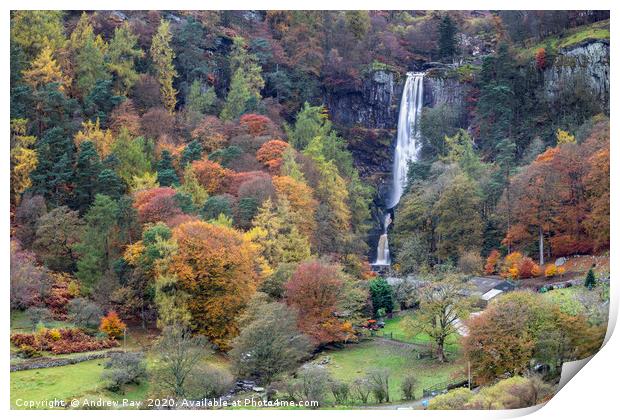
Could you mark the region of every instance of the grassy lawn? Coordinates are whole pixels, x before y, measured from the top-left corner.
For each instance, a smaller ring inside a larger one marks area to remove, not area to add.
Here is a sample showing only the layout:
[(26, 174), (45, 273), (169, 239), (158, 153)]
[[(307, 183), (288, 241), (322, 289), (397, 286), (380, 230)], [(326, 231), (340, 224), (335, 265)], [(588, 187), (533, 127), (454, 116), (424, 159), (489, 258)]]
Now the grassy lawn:
[(328, 356), (331, 362), (326, 365), (333, 377), (350, 384), (356, 379), (364, 377), (367, 371), (373, 368), (387, 368), (391, 373), (389, 382), (390, 388), (390, 400), (397, 401), (402, 399), (401, 384), (404, 377), (412, 375), (418, 379), (418, 385), (416, 389), (416, 397), (421, 397), (423, 388), (428, 388), (439, 383), (451, 380), (451, 375), (463, 368), (455, 362), (447, 363), (440, 363), (430, 359), (417, 359), (410, 350), (400, 348), (396, 346), (372, 340), (368, 340), (357, 344), (348, 345), (345, 349), (325, 351), (318, 355), (318, 359)]
[(127, 387), (124, 394), (113, 393), (105, 389), (105, 384), (101, 377), (102, 372), (104, 371), (105, 359), (96, 359), (72, 365), (51, 368), (37, 369), (15, 372), (10, 373), (11, 389), (10, 398), (12, 408), (22, 408), (15, 406), (16, 400), (41, 401), (55, 399), (68, 401), (73, 398), (95, 400), (100, 398), (105, 401), (120, 401), (124, 399), (135, 401), (142, 401), (146, 396), (149, 386), (146, 382), (139, 385), (131, 385)]
[[(409, 312), (405, 314), (395, 316), (391, 319), (385, 319), (385, 327), (381, 330), (384, 335), (390, 336), (399, 341), (408, 342), (418, 344), (431, 344), (432, 342), (431, 338), (425, 333), (420, 333), (413, 335), (407, 330), (405, 320), (416, 316), (416, 312)], [(451, 336), (447, 339), (446, 348), (447, 351), (455, 353), (459, 351), (459, 336), (455, 334)]]
[[(107, 359), (96, 359), (67, 366), (11, 372), (10, 376), (11, 388), (11, 406), (16, 409), (15, 400), (20, 399), (34, 401), (50, 400), (55, 398), (66, 401), (74, 398), (82, 400), (84, 399), (95, 400), (100, 398), (105, 401), (121, 401), (125, 399), (133, 401), (143, 401), (150, 390), (148, 381), (137, 386), (133, 385), (127, 387), (124, 394), (113, 393), (105, 389), (105, 384), (101, 377)], [(211, 355), (204, 361), (209, 364), (229, 368), (230, 362), (222, 356), (216, 355)], [(150, 370), (156, 366), (157, 360), (151, 355), (147, 355), (147, 365)]]
[(53, 368), (37, 369), (15, 372), (11, 372), (11, 400), (12, 406), (16, 399), (35, 400), (40, 400), (57, 398), (62, 400), (79, 396), (95, 390), (101, 385), (100, 376), (103, 370), (104, 360), (98, 359), (77, 364)]
[[(12, 333), (29, 333), (33, 332), (32, 327), (30, 321), (26, 315), (25, 311), (12, 310), (10, 318), (10, 328)], [(63, 321), (51, 320), (44, 323), (47, 328), (65, 328), (74, 327), (75, 325), (69, 322)]]

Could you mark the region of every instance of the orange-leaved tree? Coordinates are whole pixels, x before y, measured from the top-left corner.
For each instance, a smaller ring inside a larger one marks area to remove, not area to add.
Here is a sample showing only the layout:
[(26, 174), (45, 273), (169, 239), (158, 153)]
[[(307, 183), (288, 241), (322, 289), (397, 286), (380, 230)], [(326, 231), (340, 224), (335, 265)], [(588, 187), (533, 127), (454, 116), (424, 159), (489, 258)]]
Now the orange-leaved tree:
[(193, 161), (192, 166), (199, 183), (202, 185), (208, 194), (218, 193), (223, 187), (227, 179), (232, 175), (232, 171), (222, 167), (219, 163), (211, 161), (206, 158), (201, 159), (203, 160)]
[(111, 338), (116, 339), (122, 336), (127, 325), (123, 322), (115, 311), (110, 311), (106, 316), (101, 318), (99, 330), (106, 334)]
[(203, 221), (190, 221), (176, 227), (173, 231), (173, 236), (178, 245), (178, 252), (172, 258), (168, 271), (178, 279), (178, 287), (189, 296), (187, 304), (191, 317), (191, 327), (197, 333), (205, 336), (222, 350), (229, 350), (230, 340), (239, 334), (239, 329), (237, 321), (246, 304), (255, 291), (259, 278), (256, 265), (256, 248), (241, 233), (231, 228), (207, 223)]
[(344, 283), (341, 279), (339, 270), (337, 266), (317, 261), (308, 261), (300, 264), (285, 286), (285, 293), (286, 303), (299, 311), (298, 324), (299, 329), (311, 338), (313, 342), (317, 346), (333, 342), (340, 342), (350, 338), (350, 324), (342, 321), (334, 315), (338, 308), (339, 301), (342, 295)]
[(277, 139), (266, 141), (261, 147), (260, 147), (256, 154), (257, 160), (267, 166), (273, 173), (277, 173), (279, 170), (283, 160), (283, 155), (289, 146), (287, 142)]
[(161, 221), (166, 222), (183, 213), (175, 199), (177, 193), (172, 187), (160, 187), (139, 191), (134, 194), (134, 199), (133, 206), (137, 212), (140, 223), (155, 223)]

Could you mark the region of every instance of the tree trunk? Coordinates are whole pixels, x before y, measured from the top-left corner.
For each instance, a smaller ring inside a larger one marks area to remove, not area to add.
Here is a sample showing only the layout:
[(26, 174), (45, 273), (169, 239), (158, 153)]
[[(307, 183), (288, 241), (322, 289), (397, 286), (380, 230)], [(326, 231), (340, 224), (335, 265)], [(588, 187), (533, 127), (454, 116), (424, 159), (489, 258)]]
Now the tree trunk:
[(544, 243), (542, 226), (539, 226), (539, 265), (542, 267), (544, 264)]
[(444, 351), (444, 341), (445, 340), (441, 339), (437, 341), (437, 357), (440, 363), (446, 362), (446, 357)]

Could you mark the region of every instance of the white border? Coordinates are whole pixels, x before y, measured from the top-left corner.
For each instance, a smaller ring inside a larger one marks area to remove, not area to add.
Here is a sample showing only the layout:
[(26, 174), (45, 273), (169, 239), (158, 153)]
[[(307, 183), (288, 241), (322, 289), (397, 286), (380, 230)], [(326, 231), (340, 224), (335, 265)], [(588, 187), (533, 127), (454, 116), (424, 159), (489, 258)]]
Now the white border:
[[(9, 307), (8, 303), (9, 207), (9, 93), (9, 9), (61, 9), (65, 10), (100, 9), (137, 10), (220, 9), (369, 9), (419, 10), (462, 9), (544, 9), (549, 10), (560, 9), (611, 9), (614, 17), (613, 1), (591, 0), (587, 2), (570, 0), (558, 1), (523, 0), (518, 2), (494, 1), (468, 1), (422, 0), (418, 1), (368, 0), (349, 1), (315, 0), (311, 2), (296, 2), (280, 0), (256, 1), (221, 0), (195, 1), (182, 0), (170, 1), (157, 0), (147, 1), (92, 0), (87, 2), (60, 0), (45, 1), (22, 0), (2, 2), (4, 25), (0, 30), (3, 49), (3, 92), (1, 128), (3, 135), (1, 164), (5, 182), (1, 183), (3, 235), (0, 240), (3, 272), (3, 310), (1, 315), (2, 335), (4, 341), (2, 387), (0, 404), (11, 417), (32, 417), (41, 415), (56, 418), (75, 418), (80, 417), (107, 418), (112, 414), (108, 411), (22, 412), (9, 410), (9, 351)], [(504, 418), (519, 416), (533, 412), (530, 418), (537, 419), (603, 419), (616, 417), (617, 382), (620, 378), (619, 358), (620, 352), (620, 342), (616, 335), (607, 334), (609, 340), (601, 351), (589, 361), (588, 366), (564, 387), (545, 407), (511, 411), (463, 411), (449, 412), (396, 410), (389, 413), (390, 418), (410, 418), (420, 416), (426, 418), (469, 419)], [(246, 418), (256, 419), (291, 418), (309, 419), (317, 417), (342, 419), (344, 415), (359, 418), (375, 418), (383, 413), (377, 410), (361, 411), (314, 411), (310, 410), (284, 411), (261, 410), (257, 411), (232, 411), (221, 410), (204, 412), (120, 411), (113, 416), (140, 418), (187, 417), (205, 416), (229, 419)], [(614, 106), (619, 90), (616, 80), (612, 80), (610, 104), (612, 125), (611, 176), (612, 181), (619, 172), (615, 165), (618, 160), (618, 147), (615, 143), (615, 121), (619, 113)], [(612, 238), (618, 238), (617, 216), (618, 212), (618, 186), (612, 182), (611, 223)], [(610, 319), (614, 326), (617, 318), (619, 298), (618, 289), (612, 285), (611, 293)], [(614, 259), (616, 252), (612, 246), (611, 271), (616, 274), (618, 264)], [(616, 44), (611, 42), (612, 56), (616, 56)], [(614, 23), (611, 27), (613, 39), (616, 32)], [(612, 66), (611, 77), (616, 73)]]

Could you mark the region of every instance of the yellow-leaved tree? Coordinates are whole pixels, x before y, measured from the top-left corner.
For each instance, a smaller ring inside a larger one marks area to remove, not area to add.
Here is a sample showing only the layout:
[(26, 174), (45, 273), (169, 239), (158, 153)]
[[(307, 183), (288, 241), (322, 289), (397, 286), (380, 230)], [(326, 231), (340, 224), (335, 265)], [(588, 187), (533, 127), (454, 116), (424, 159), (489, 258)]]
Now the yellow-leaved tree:
[(177, 93), (173, 86), (173, 79), (178, 76), (174, 66), (173, 61), (175, 54), (170, 45), (172, 35), (170, 31), (169, 22), (162, 20), (156, 32), (153, 37), (150, 51), (160, 88), (162, 100), (167, 110), (171, 113), (174, 111), (177, 101), (176, 97)]

